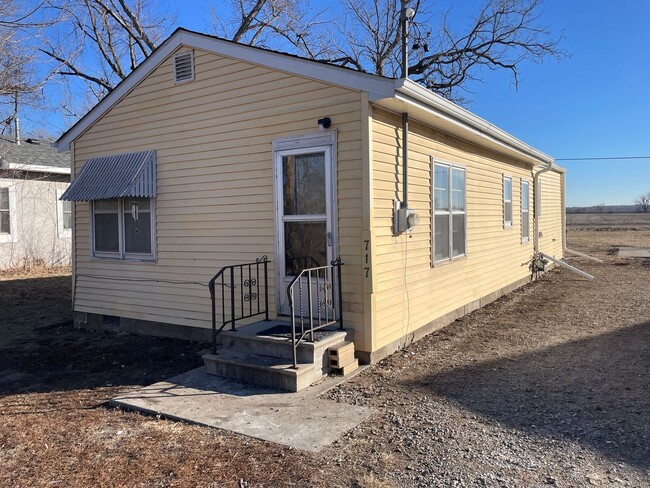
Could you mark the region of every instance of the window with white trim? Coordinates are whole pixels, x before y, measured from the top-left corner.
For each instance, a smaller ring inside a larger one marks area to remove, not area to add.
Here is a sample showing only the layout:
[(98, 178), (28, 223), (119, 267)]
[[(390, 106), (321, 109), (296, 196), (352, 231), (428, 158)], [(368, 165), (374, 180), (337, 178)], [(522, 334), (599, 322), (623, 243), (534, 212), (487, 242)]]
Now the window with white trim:
[(508, 228), (512, 227), (513, 212), (512, 201), (512, 178), (504, 175), (503, 180), (503, 222), (504, 228)]
[(521, 242), (528, 242), (529, 240), (530, 221), (529, 208), (530, 195), (529, 194), (529, 182), (522, 179), (521, 186)]
[(93, 257), (103, 257), (134, 260), (153, 260), (155, 256), (155, 240), (153, 208), (154, 199), (146, 198), (125, 197), (116, 199), (100, 200), (94, 201), (92, 205), (93, 245)]
[(11, 213), (9, 195), (9, 188), (5, 187), (0, 188), (0, 234), (6, 235), (10, 235), (12, 233), (11, 224)]
[(466, 172), (464, 168), (444, 163), (435, 163), (434, 167), (432, 200), (433, 204), (433, 262), (437, 263), (449, 260), (466, 255)]

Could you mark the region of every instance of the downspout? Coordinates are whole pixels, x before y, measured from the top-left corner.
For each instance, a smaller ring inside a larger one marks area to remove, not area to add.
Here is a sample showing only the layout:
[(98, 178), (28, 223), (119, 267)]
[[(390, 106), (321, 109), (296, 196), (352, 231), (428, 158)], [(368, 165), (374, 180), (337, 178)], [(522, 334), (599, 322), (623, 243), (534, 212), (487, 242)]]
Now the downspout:
[(536, 255), (539, 251), (539, 220), (540, 208), (541, 192), (538, 192), (539, 184), (539, 178), (541, 174), (551, 171), (553, 168), (553, 161), (547, 163), (547, 166), (536, 173), (534, 177), (534, 185), (533, 189), (534, 199), (534, 251)]
[[(547, 163), (547, 166), (536, 173), (534, 177), (534, 185), (533, 189), (534, 193), (534, 248), (535, 256), (540, 256), (544, 259), (548, 260), (573, 272), (590, 280), (593, 280), (593, 276), (577, 268), (539, 251), (539, 212), (541, 200), (541, 192), (538, 193), (539, 183), (539, 178), (541, 174), (551, 171), (553, 168), (553, 161)], [(565, 242), (566, 240), (565, 233), (562, 237), (564, 250), (567, 250)], [(564, 196), (563, 194), (563, 212), (565, 212)], [(566, 218), (564, 218), (563, 228), (565, 226)], [(566, 232), (564, 228), (562, 232)]]
[(402, 208), (408, 208), (408, 141), (409, 119), (408, 113), (404, 112), (406, 113), (402, 113), (402, 151), (403, 173), (403, 195)]
[[(408, 78), (408, 72), (409, 68), (408, 63), (409, 20), (413, 13), (412, 9), (408, 8), (408, 2), (404, 2), (401, 14), (401, 48), (402, 60), (401, 67), (402, 71), (401, 76), (404, 80)], [(408, 113), (404, 112), (402, 115), (402, 151), (403, 173), (403, 183), (402, 208), (408, 208), (408, 128), (409, 122)]]

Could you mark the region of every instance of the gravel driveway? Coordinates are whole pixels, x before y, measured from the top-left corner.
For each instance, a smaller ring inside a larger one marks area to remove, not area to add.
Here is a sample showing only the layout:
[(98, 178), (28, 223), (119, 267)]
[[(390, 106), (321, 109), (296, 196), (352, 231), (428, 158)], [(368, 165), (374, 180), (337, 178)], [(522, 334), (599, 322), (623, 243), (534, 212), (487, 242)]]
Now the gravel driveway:
[(605, 265), (577, 259), (571, 262), (597, 277), (592, 283), (563, 270), (549, 273), (540, 281), (514, 293), (401, 351), (329, 394), (332, 399), (376, 408), (379, 413), (346, 436), (325, 457), (333, 480), (341, 485), (376, 486), (650, 486), (650, 325), (649, 260), (620, 260), (606, 255), (607, 248), (590, 249), (606, 259)]

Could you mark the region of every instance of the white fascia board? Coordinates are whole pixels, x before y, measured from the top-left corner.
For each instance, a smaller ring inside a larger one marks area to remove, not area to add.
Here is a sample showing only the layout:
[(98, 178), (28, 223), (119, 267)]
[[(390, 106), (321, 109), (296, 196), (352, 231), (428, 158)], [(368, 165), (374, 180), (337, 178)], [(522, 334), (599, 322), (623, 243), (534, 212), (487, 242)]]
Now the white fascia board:
[(461, 127), (465, 127), (468, 131), (472, 132), (517, 152), (544, 164), (550, 164), (554, 162), (554, 158), (536, 149), (467, 110), (436, 94), (409, 79), (397, 79), (395, 83), (395, 97), (409, 103), (413, 103), (425, 106), (434, 112)]
[(71, 143), (86, 131), (114, 105), (125, 96), (170, 55), (180, 47), (195, 48), (298, 75), (351, 89), (368, 92), (370, 100), (392, 97), (395, 91), (394, 80), (300, 58), (289, 55), (240, 44), (180, 29), (174, 33), (102, 100), (73, 126), (59, 138), (56, 144), (59, 152), (69, 151)]
[(65, 174), (69, 175), (72, 171), (68, 168), (65, 168), (48, 166), (44, 165), (22, 164), (8, 162), (3, 164), (2, 163), (2, 167), (8, 170), (13, 170), (29, 172), (36, 172), (58, 174)]
[(236, 59), (264, 66), (297, 75), (318, 80), (351, 89), (368, 92), (370, 99), (391, 97), (394, 92), (394, 79), (382, 77), (312, 60), (305, 59), (290, 55), (236, 43), (187, 31), (181, 31), (180, 44), (219, 54)]

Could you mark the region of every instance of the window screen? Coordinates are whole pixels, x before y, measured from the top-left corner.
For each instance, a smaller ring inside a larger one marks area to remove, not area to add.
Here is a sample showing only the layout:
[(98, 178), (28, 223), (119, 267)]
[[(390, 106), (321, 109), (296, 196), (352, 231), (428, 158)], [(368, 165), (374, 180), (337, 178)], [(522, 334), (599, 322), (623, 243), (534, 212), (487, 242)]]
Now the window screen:
[(11, 234), (10, 216), (9, 193), (9, 188), (0, 188), (0, 234)]
[(444, 164), (434, 163), (433, 199), (433, 258), (434, 262), (449, 260), (466, 254), (466, 173), (465, 169)]

